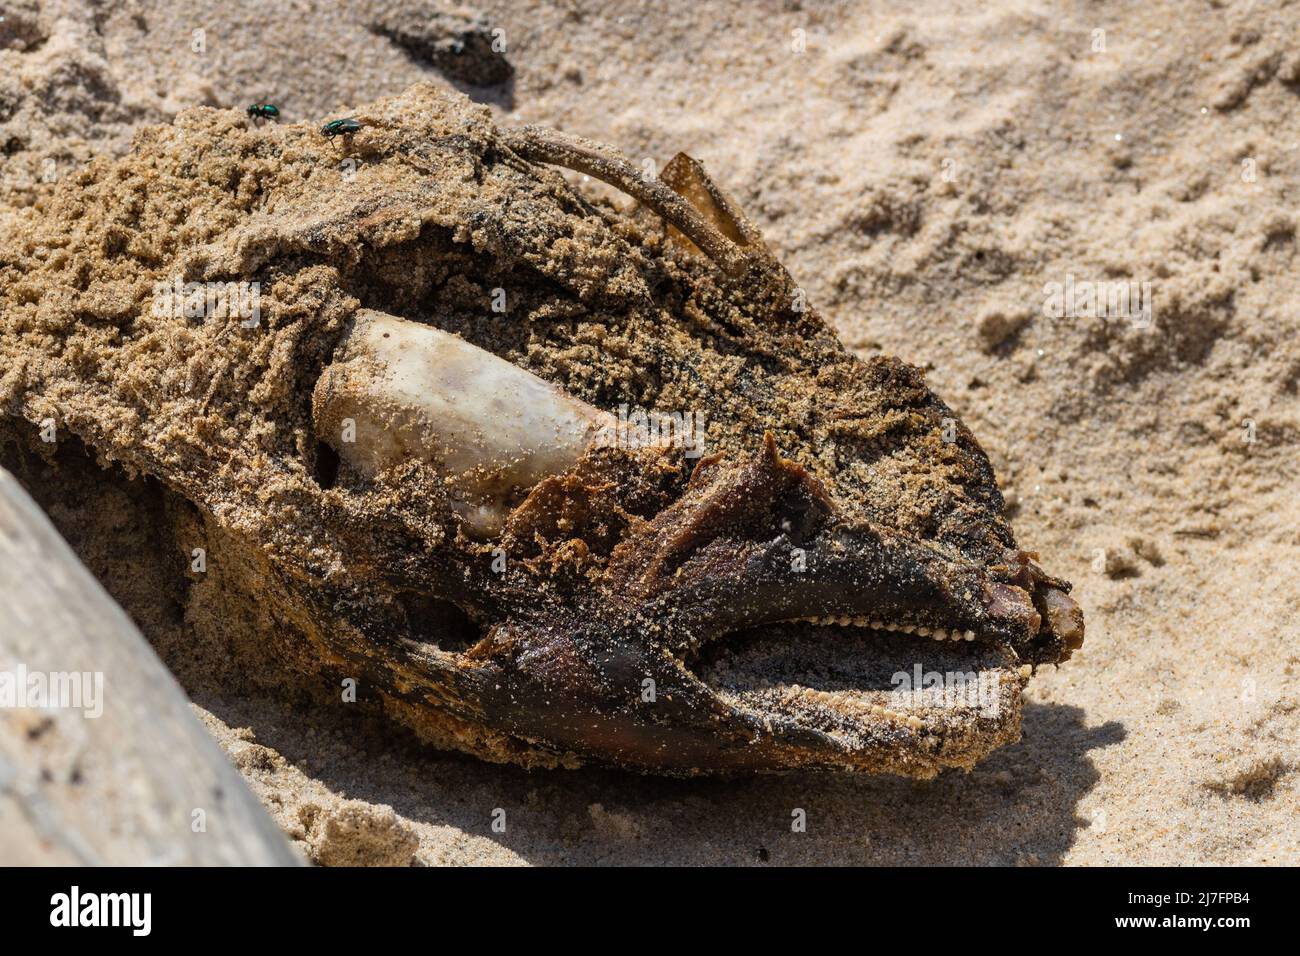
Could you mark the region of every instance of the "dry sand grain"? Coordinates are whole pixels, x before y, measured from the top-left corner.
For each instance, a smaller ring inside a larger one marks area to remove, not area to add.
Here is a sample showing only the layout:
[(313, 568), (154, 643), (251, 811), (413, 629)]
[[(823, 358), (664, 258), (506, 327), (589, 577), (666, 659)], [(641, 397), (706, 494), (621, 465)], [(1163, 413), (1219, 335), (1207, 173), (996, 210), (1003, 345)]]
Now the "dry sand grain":
[[(297, 692), (275, 693), (203, 660), (174, 621), (143, 621), (212, 729), (277, 819), (320, 861), (400, 862), (413, 842), (417, 862), (1297, 863), (1300, 859), (1300, 698), (1296, 693), (1300, 550), (1296, 207), (1300, 168), (1300, 11), (1289, 2), (1040, 4), (732, 4), (712, 3), (480, 3), (489, 25), (504, 28), (514, 75), (508, 85), (475, 91), (509, 122), (547, 122), (662, 162), (679, 149), (695, 155), (732, 192), (849, 347), (866, 356), (881, 351), (927, 366), (931, 385), (956, 408), (996, 461), (1020, 536), (1070, 580), (1089, 617), (1088, 645), (1065, 668), (1032, 684), (1021, 743), (998, 752), (971, 774), (946, 774), (932, 783), (819, 776), (704, 782), (651, 780), (605, 771), (529, 773), (420, 749), (400, 732)], [(136, 124), (164, 121), (185, 105), (278, 101), (292, 118), (331, 115), (441, 73), (369, 28), (402, 4), (131, 2), (114, 5), (23, 0), (0, 4), (0, 229), (9, 208), (40, 201), (48, 159), (59, 176), (93, 153), (123, 151)], [(1151, 281), (1155, 324), (1045, 316), (1043, 286), (1066, 279)], [(808, 833), (790, 833), (792, 809), (807, 810)], [(205, 30), (205, 53), (191, 52), (193, 30)], [(505, 810), (505, 833), (492, 830), (495, 809)]]

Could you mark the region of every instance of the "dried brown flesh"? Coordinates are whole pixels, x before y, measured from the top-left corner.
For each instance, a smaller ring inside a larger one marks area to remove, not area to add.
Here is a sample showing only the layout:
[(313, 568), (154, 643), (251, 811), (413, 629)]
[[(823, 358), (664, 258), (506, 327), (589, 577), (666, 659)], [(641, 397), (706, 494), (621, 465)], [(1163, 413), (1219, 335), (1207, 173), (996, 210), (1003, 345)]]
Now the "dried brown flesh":
[[(481, 107), (420, 87), (355, 112), (365, 127), (346, 145), (324, 141), (310, 124), (253, 129), (235, 112), (189, 111), (173, 127), (142, 131), (130, 157), (93, 162), (0, 245), (0, 405), (14, 417), (2, 428), (21, 437), (50, 417), (106, 460), (152, 476), (196, 506), (227, 559), (251, 568), (229, 599), (273, 606), (294, 666), (362, 678), (380, 689), (392, 713), (433, 740), (494, 759), (546, 766), (592, 760), (665, 773), (842, 768), (928, 776), (945, 766), (967, 766), (1018, 735), (1022, 666), (1064, 660), (1082, 640), (1082, 620), (1065, 591), (1016, 546), (989, 463), (973, 437), (911, 367), (885, 356), (862, 360), (848, 354), (812, 310), (798, 310), (795, 284), (719, 191), (701, 212), (706, 244), (746, 238), (721, 265), (670, 234), (654, 210), (620, 211), (584, 197), (557, 172), (517, 154)], [(311, 392), (349, 318), (360, 306), (440, 326), (538, 375), (598, 408), (707, 409), (710, 455), (697, 462), (674, 450), (596, 449), (568, 473), (541, 481), (517, 506), (498, 542), (464, 536), (437, 471), (415, 461), (374, 478), (328, 473), (311, 424)], [(893, 655), (939, 669), (974, 669), (1007, 677), (997, 717), (956, 710), (896, 711), (881, 680)], [(178, 275), (187, 281), (261, 281), (261, 327), (152, 315), (152, 285)], [(477, 642), (467, 648), (444, 641), (445, 608), (472, 620)], [(704, 187), (683, 158), (674, 178), (686, 196)], [(781, 674), (786, 665), (829, 677), (821, 689)], [(973, 636), (973, 640), (923, 640), (907, 628)], [(491, 289), (508, 289), (509, 311), (490, 311)], [(359, 172), (352, 181), (338, 171), (349, 150)], [(507, 557), (505, 573), (492, 570), (495, 547)], [(849, 623), (828, 628), (802, 619), (828, 617)]]

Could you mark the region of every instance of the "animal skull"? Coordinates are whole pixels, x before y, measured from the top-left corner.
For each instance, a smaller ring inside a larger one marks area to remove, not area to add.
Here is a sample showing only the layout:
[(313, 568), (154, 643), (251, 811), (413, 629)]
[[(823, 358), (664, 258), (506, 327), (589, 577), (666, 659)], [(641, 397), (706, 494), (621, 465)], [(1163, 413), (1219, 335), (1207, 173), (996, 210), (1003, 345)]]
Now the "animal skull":
[[(592, 761), (669, 774), (835, 768), (931, 776), (944, 766), (967, 766), (1018, 735), (1021, 691), (1034, 665), (1065, 660), (1083, 642), (1083, 617), (1060, 582), (1015, 545), (991, 468), (978, 443), (911, 367), (891, 358), (856, 359), (810, 309), (755, 229), (691, 159), (679, 155), (654, 182), (606, 148), (533, 128), (498, 130), (485, 109), (420, 85), (355, 113), (362, 127), (347, 143), (325, 141), (312, 124), (254, 127), (238, 112), (197, 109), (139, 135), (129, 157), (94, 160), (0, 246), (0, 400), (19, 434), (51, 419), (106, 461), (153, 477), (198, 509), (227, 600), (281, 645), (291, 666), (327, 675), (359, 675), (392, 714), (433, 741), (491, 759), (550, 766)], [(705, 457), (666, 436), (630, 440), (619, 407), (698, 414), (709, 423)], [(258, 282), (257, 322), (209, 300), (190, 317), (167, 297), (180, 288)], [(921, 693), (899, 694), (899, 675), (978, 676), (981, 700)], [(642, 204), (629, 212), (588, 198), (548, 164), (568, 166), (615, 184)]]

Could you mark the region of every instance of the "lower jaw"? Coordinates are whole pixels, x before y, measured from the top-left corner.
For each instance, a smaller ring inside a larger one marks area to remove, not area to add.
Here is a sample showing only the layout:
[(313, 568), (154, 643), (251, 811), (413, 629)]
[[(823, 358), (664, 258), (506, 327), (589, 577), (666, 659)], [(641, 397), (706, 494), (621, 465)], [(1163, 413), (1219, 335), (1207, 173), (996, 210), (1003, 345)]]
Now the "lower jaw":
[(1008, 650), (974, 640), (918, 640), (918, 636), (872, 628), (867, 624), (828, 628), (816, 622), (784, 622), (735, 633), (710, 644), (688, 666), (725, 704), (775, 727), (787, 722), (817, 729), (827, 740), (825, 752), (790, 758), (795, 765), (891, 773), (928, 779), (948, 766), (968, 769), (994, 749), (1018, 739), (1023, 693), (1030, 671)]

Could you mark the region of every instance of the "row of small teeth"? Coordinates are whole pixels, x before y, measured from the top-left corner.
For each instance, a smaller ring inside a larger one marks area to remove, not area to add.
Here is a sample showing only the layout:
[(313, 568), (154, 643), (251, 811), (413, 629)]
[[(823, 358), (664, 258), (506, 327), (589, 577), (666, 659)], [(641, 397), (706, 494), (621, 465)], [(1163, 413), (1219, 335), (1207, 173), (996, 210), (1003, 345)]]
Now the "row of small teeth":
[(912, 730), (918, 730), (924, 727), (924, 722), (914, 715), (910, 715), (895, 711), (880, 705), (872, 705), (870, 709), (875, 715), (902, 723)]
[(974, 641), (976, 636), (973, 630), (934, 628), (923, 625), (901, 624), (893, 624), (864, 616), (833, 615), (804, 617), (798, 620), (821, 625), (862, 626), (875, 630), (886, 630), (926, 637), (939, 641)]

